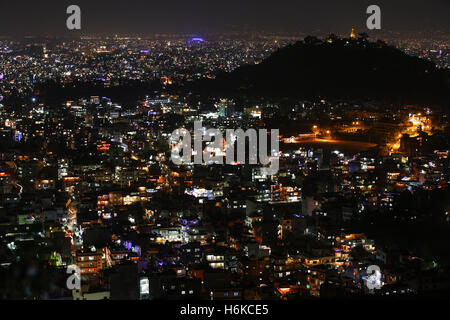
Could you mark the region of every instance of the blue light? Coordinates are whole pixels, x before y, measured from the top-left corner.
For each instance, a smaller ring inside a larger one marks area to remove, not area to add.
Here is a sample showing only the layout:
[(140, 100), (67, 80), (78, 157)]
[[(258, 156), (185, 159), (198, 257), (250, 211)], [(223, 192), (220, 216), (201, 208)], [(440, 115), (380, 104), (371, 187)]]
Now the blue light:
[(195, 37), (187, 41), (187, 43), (188, 45), (195, 44), (203, 43), (205, 40), (203, 38), (197, 37)]

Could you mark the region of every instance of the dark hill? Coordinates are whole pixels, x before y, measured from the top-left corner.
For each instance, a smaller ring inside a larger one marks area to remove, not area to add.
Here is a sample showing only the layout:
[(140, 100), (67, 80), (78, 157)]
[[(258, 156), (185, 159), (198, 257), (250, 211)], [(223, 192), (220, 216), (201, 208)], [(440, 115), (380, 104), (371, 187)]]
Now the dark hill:
[(280, 49), (258, 65), (249, 65), (243, 66), (230, 73), (219, 73), (215, 80), (209, 80), (199, 84), (202, 91), (210, 93), (229, 95), (239, 95), (243, 94), (270, 97), (294, 97), (311, 98), (316, 96), (341, 99), (386, 99), (398, 102), (421, 103), (441, 102), (448, 103), (449, 99), (449, 72), (437, 69), (433, 63), (414, 57), (409, 56), (401, 51), (382, 42), (370, 42), (364, 39), (353, 40), (347, 39), (335, 39), (331, 42), (323, 41), (312, 37), (308, 37), (301, 41)]

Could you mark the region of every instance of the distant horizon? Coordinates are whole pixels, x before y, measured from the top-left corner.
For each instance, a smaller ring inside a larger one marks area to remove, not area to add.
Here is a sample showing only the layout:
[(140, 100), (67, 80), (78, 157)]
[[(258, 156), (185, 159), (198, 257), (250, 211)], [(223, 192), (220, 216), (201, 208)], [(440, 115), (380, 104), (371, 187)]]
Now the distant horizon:
[[(94, 33), (87, 33), (77, 32), (58, 35), (54, 34), (31, 34), (14, 35), (0, 34), (0, 39), (13, 39), (17, 40), (24, 39), (71, 39), (96, 38), (102, 39), (125, 38), (130, 38), (135, 39), (139, 38), (144, 40), (149, 39), (177, 38), (201, 37), (208, 41), (213, 41), (217, 38), (227, 37), (235, 39), (245, 39), (249, 37), (303, 37), (308, 36), (325, 37), (331, 34), (341, 37), (348, 37), (352, 26), (349, 26), (346, 31), (320, 30), (321, 29), (306, 31), (266, 31), (258, 30), (234, 31), (220, 31), (198, 32), (155, 32), (137, 33), (118, 32), (104, 33), (100, 32)], [(370, 39), (374, 40), (379, 38), (392, 37), (420, 38), (433, 36), (438, 37), (446, 36), (450, 35), (450, 31), (437, 29), (422, 30), (418, 32), (408, 31), (384, 30), (368, 30), (364, 28), (359, 29), (355, 27), (356, 34), (367, 33)]]

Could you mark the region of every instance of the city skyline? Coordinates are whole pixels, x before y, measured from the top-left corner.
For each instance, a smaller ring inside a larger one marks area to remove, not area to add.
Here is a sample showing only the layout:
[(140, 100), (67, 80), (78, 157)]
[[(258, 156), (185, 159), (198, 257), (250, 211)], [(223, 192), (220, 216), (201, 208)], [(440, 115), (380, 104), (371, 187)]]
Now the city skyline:
[[(0, 300), (146, 300), (145, 308), (164, 310), (167, 315), (188, 316), (254, 315), (272, 317), (278, 313), (275, 306), (297, 309), (303, 303), (322, 313), (312, 301), (336, 299), (341, 307), (358, 299), (371, 300), (450, 298), (450, 43), (447, 1), (406, 1), (369, 3), (331, 0), (315, 2), (207, 1), (154, 3), (135, 0), (114, 3), (80, 0), (76, 6), (67, 0), (28, 4), (21, 1), (1, 5), (0, 38)], [(173, 301), (168, 309), (161, 301)]]

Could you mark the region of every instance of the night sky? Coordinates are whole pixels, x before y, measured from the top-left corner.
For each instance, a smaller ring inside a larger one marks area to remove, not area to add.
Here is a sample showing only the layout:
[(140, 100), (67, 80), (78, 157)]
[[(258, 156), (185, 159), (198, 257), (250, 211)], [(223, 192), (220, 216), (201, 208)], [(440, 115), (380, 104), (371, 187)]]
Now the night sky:
[(1, 0), (0, 5), (1, 18), (0, 25), (0, 35), (66, 35), (70, 34), (65, 27), (67, 5), (78, 4), (82, 10), (82, 34), (119, 34), (184, 33), (193, 33), (200, 34), (210, 32), (236, 31), (297, 32), (308, 32), (320, 29), (326, 32), (346, 32), (352, 24), (358, 28), (364, 28), (367, 16), (365, 12), (368, 5), (375, 4), (380, 5), (382, 12), (382, 29), (392, 31), (410, 31), (428, 29), (437, 29), (450, 31), (450, 0), (377, 0), (373, 1), (359, 0), (318, 0), (310, 1), (298, 0), (294, 1), (282, 0), (228, 0), (224, 1), (212, 0), (167, 0), (163, 1), (141, 0), (112, 1), (108, 0), (49, 0), (33, 1), (15, 0), (11, 1)]

